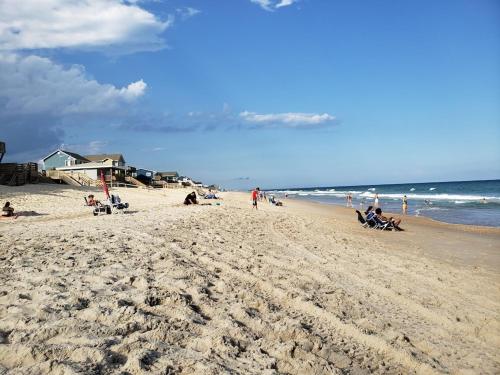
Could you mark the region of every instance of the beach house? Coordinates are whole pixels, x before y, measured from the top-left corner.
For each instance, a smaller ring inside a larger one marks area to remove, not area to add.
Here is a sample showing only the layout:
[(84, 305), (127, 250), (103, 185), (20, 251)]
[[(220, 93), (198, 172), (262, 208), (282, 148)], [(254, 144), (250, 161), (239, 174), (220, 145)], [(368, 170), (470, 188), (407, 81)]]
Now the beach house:
[(155, 171), (149, 169), (141, 168), (137, 168), (134, 174), (133, 175), (136, 179), (146, 184), (150, 184), (154, 177), (155, 173)]
[(124, 181), (126, 168), (125, 161), (121, 154), (107, 154), (82, 156), (76, 153), (58, 149), (43, 159), (43, 168), (47, 176), (53, 179), (63, 181), (70, 184), (83, 184), (90, 185), (100, 178), (102, 172), (107, 182), (117, 182)]
[(178, 181), (179, 176), (178, 172), (157, 172), (156, 175), (160, 177), (160, 180), (162, 180), (168, 183), (177, 183)]
[(91, 162), (100, 163), (104, 165), (119, 167), (125, 167), (125, 159), (124, 159), (122, 154), (99, 154), (95, 155), (85, 155), (85, 158), (89, 160)]
[(82, 156), (76, 153), (64, 150), (57, 149), (42, 159), (43, 165), (43, 170), (47, 171), (50, 170), (55, 170), (56, 168), (65, 167), (75, 166), (86, 163), (91, 161)]

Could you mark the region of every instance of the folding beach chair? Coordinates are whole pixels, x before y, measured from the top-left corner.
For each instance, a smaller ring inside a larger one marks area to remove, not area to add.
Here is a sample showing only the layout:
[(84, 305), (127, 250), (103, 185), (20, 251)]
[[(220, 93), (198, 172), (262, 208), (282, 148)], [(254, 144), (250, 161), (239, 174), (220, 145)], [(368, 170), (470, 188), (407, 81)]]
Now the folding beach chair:
[(111, 210), (111, 213), (116, 214), (120, 213), (123, 214), (129, 208), (129, 204), (127, 203), (122, 203), (120, 197), (117, 195), (111, 195), (109, 199), (109, 206)]
[(375, 216), (374, 214), (373, 219), (376, 223), (377, 226), (376, 227), (377, 229), (386, 230), (390, 230), (394, 229), (394, 226), (393, 226), (391, 221), (383, 221), (378, 218), (376, 214)]
[(106, 205), (90, 205), (88, 202), (87, 198), (84, 196), (85, 206), (90, 207), (92, 207), (93, 211), (93, 215), (96, 216), (100, 215), (109, 214), (111, 213), (111, 209), (110, 206)]
[(369, 212), (365, 219), (360, 211), (356, 210), (357, 216), (358, 216), (358, 220), (360, 223), (364, 228), (368, 228), (386, 230), (391, 230), (394, 228), (391, 222), (392, 221), (386, 221), (386, 222), (379, 219), (375, 213), (371, 212)]
[(363, 227), (365, 228), (369, 226), (369, 224), (362, 215), (360, 211), (358, 210), (354, 211), (357, 213), (358, 220), (362, 226)]

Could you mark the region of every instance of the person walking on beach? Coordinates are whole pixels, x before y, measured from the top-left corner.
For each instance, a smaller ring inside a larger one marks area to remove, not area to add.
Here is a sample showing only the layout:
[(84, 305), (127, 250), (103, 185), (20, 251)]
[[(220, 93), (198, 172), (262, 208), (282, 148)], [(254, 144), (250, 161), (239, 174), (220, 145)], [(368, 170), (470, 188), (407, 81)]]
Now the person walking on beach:
[(402, 210), (404, 215), (408, 214), (407, 213), (408, 206), (407, 197), (405, 194), (403, 197), (402, 206)]
[(348, 193), (346, 197), (347, 203), (347, 207), (352, 207), (352, 197), (351, 193)]
[(260, 188), (258, 187), (253, 190), (251, 195), (252, 199), (253, 208), (258, 209), (257, 206), (257, 201), (259, 196)]
[(379, 201), (378, 194), (379, 193), (375, 194), (374, 203), (374, 207), (378, 207), (379, 205)]

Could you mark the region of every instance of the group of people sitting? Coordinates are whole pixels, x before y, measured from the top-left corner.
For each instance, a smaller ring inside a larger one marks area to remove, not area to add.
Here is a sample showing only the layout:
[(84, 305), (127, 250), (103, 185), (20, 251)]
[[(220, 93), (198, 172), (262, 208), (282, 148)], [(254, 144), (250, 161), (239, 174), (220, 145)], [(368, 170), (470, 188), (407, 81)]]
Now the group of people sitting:
[(120, 197), (117, 195), (111, 195), (104, 204), (100, 201), (96, 199), (93, 194), (91, 194), (84, 198), (86, 205), (94, 208), (93, 213), (95, 217), (101, 213), (111, 214), (113, 209), (121, 210), (121, 212), (129, 207), (129, 203), (122, 203)]
[[(185, 205), (198, 204), (199, 204), (195, 190), (186, 196), (184, 202)], [(222, 197), (218, 196), (215, 191), (209, 190), (209, 192), (205, 194), (202, 192), (199, 194), (205, 199), (222, 200)], [(217, 205), (221, 205), (218, 202)], [(207, 203), (206, 205), (211, 205)]]
[(274, 195), (270, 195), (268, 199), (269, 203), (272, 204), (276, 206), (283, 206), (283, 203), (280, 201), (275, 199)]
[(366, 217), (363, 217), (361, 213), (357, 209), (356, 212), (358, 215), (358, 219), (364, 226), (368, 226), (374, 228), (386, 230), (390, 230), (403, 231), (399, 226), (401, 222), (401, 219), (395, 219), (392, 217), (388, 218), (383, 215), (381, 208), (374, 209), (374, 206), (369, 206), (365, 212)]

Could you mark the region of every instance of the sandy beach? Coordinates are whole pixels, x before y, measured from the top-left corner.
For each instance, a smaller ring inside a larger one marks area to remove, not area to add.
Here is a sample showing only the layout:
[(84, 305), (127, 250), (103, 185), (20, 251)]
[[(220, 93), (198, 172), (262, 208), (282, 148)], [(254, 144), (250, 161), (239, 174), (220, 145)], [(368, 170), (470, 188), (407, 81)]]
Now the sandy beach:
[(404, 232), (384, 232), (360, 227), (353, 210), (286, 199), (284, 208), (262, 203), (257, 211), (251, 209), (249, 193), (222, 193), (221, 205), (183, 206), (182, 201), (188, 190), (112, 189), (132, 206), (127, 214), (92, 216), (91, 209), (83, 205), (83, 196), (92, 191), (102, 200), (102, 191), (41, 184), (13, 188), (0, 186), (0, 201), (10, 201), (17, 211), (25, 212), (24, 217), (0, 220), (0, 374), (419, 374), (498, 374), (500, 370), (500, 229), (444, 224), (424, 218), (403, 217)]

